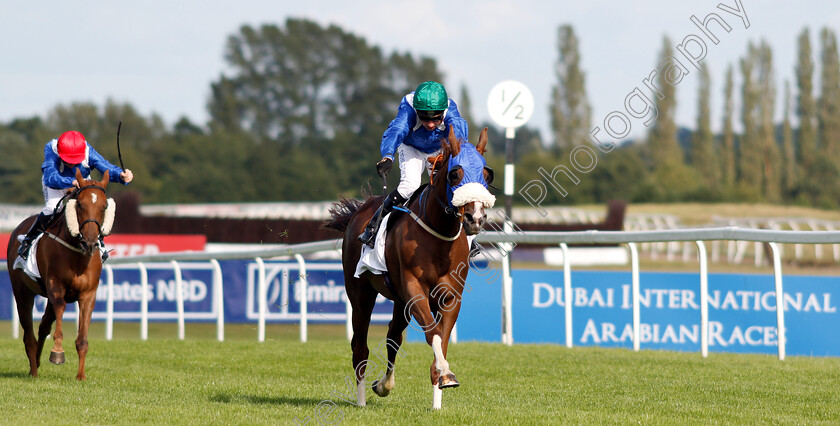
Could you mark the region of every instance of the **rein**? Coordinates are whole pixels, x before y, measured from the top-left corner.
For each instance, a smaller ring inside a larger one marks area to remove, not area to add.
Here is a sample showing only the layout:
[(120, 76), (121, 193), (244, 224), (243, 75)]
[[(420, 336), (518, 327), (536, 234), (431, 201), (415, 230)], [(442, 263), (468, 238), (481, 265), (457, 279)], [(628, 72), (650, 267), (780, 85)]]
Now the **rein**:
[(459, 229), (455, 236), (451, 237), (447, 237), (442, 235), (434, 230), (429, 226), (419, 217), (414, 212), (409, 209), (401, 207), (394, 207), (394, 210), (399, 210), (408, 213), (412, 219), (413, 219), (425, 230), (435, 237), (444, 241), (453, 241), (457, 239), (460, 235), (462, 231), (463, 226), (459, 221)]

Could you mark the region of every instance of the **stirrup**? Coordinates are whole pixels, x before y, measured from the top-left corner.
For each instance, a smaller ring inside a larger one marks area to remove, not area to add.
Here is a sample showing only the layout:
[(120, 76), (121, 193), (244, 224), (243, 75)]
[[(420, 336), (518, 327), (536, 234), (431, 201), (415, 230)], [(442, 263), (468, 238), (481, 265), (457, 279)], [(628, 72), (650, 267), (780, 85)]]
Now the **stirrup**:
[(375, 247), (374, 246), (375, 234), (373, 227), (366, 226), (365, 231), (358, 236), (359, 241), (371, 248)]

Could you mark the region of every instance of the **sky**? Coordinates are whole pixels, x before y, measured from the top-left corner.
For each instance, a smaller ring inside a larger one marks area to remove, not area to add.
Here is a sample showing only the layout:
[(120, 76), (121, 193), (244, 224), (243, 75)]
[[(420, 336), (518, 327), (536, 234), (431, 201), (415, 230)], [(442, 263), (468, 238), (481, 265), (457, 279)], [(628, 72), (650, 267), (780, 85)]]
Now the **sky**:
[[(720, 129), (725, 67), (736, 66), (750, 43), (765, 39), (773, 49), (775, 76), (778, 89), (777, 116), (781, 117), (783, 80), (793, 81), (798, 33), (809, 27), (815, 63), (819, 52), (818, 31), (827, 25), (840, 32), (840, 2), (835, 0), (793, 1), (769, 0), (736, 0), (679, 2), (663, 0), (622, 1), (618, 0), (562, 1), (531, 0), (443, 1), (426, 0), (290, 1), (279, 0), (205, 1), (149, 0), (127, 2), (94, 0), (82, 2), (0, 2), (0, 36), (3, 46), (0, 73), (0, 121), (45, 114), (56, 105), (84, 101), (103, 106), (107, 99), (130, 103), (144, 115), (158, 114), (170, 125), (184, 115), (195, 123), (206, 124), (210, 84), (228, 71), (222, 55), (226, 39), (243, 25), (282, 24), (290, 17), (310, 19), (324, 25), (335, 24), (388, 52), (397, 51), (433, 57), (443, 72), (449, 95), (457, 101), (463, 87), (468, 91), (475, 119), (490, 121), (486, 98), (495, 84), (511, 79), (527, 85), (534, 98), (534, 111), (527, 125), (537, 128), (546, 139), (550, 136), (549, 108), (557, 58), (557, 27), (571, 23), (578, 35), (588, 96), (593, 109), (593, 126), (603, 126), (603, 119), (612, 111), (624, 111), (624, 99), (655, 69), (664, 34), (669, 36), (677, 46), (689, 35), (704, 36), (691, 20), (692, 15), (701, 20), (715, 12), (732, 28), (728, 33), (712, 24), (720, 43), (706, 42), (705, 63), (711, 68), (713, 129)], [(694, 128), (699, 72), (689, 65), (688, 73), (677, 86), (677, 123)], [(646, 130), (641, 120), (631, 121), (630, 138), (643, 136)], [(750, 27), (738, 16), (719, 8), (719, 4), (744, 11)]]

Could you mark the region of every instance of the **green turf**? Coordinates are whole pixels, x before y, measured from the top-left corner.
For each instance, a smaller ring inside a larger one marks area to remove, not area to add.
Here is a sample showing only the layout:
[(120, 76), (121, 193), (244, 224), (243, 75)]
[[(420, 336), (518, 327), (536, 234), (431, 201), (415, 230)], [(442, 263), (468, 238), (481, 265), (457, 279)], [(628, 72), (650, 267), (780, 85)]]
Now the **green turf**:
[[(88, 382), (76, 382), (77, 359), (72, 342), (75, 332), (66, 333), (67, 364), (58, 367), (43, 359), (39, 379), (27, 377), (28, 367), (20, 339), (12, 339), (8, 322), (1, 322), (0, 333), (0, 424), (58, 423), (111, 424), (293, 424), (309, 417), (309, 424), (332, 422), (343, 424), (512, 424), (604, 423), (727, 424), (840, 424), (840, 358), (789, 357), (783, 362), (769, 355), (712, 354), (705, 360), (699, 354), (595, 348), (567, 348), (556, 345), (513, 345), (461, 343), (450, 346), (449, 361), (462, 386), (444, 391), (442, 412), (431, 411), (431, 388), (428, 375), (433, 353), (425, 344), (406, 344), (397, 363), (396, 388), (388, 398), (379, 398), (368, 389), (368, 406), (361, 409), (341, 400), (341, 394), (353, 397), (344, 380), (351, 376), (350, 351), (342, 326), (312, 326), (309, 343), (298, 343), (297, 326), (269, 326), (266, 342), (257, 343), (255, 326), (228, 326), (226, 342), (215, 341), (213, 325), (187, 324), (187, 341), (178, 341), (172, 324), (151, 324), (149, 341), (139, 341), (139, 324), (117, 324), (117, 340), (105, 341), (100, 324), (95, 324), (87, 364)], [(372, 349), (385, 335), (379, 326), (370, 338)]]

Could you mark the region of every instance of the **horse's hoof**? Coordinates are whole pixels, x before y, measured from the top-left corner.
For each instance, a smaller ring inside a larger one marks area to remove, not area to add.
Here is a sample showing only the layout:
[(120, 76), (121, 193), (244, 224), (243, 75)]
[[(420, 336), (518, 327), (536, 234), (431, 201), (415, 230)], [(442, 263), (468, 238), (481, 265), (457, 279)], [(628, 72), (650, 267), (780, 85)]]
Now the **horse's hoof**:
[(64, 352), (51, 352), (49, 359), (50, 362), (57, 365), (60, 365), (65, 363), (65, 356)]
[(439, 376), (439, 389), (458, 387), (460, 384), (453, 373), (451, 373), (444, 375)]
[(377, 395), (381, 397), (385, 397), (389, 395), (391, 391), (383, 386), (381, 392), (378, 386), (380, 382), (376, 381), (372, 384), (372, 388)]

